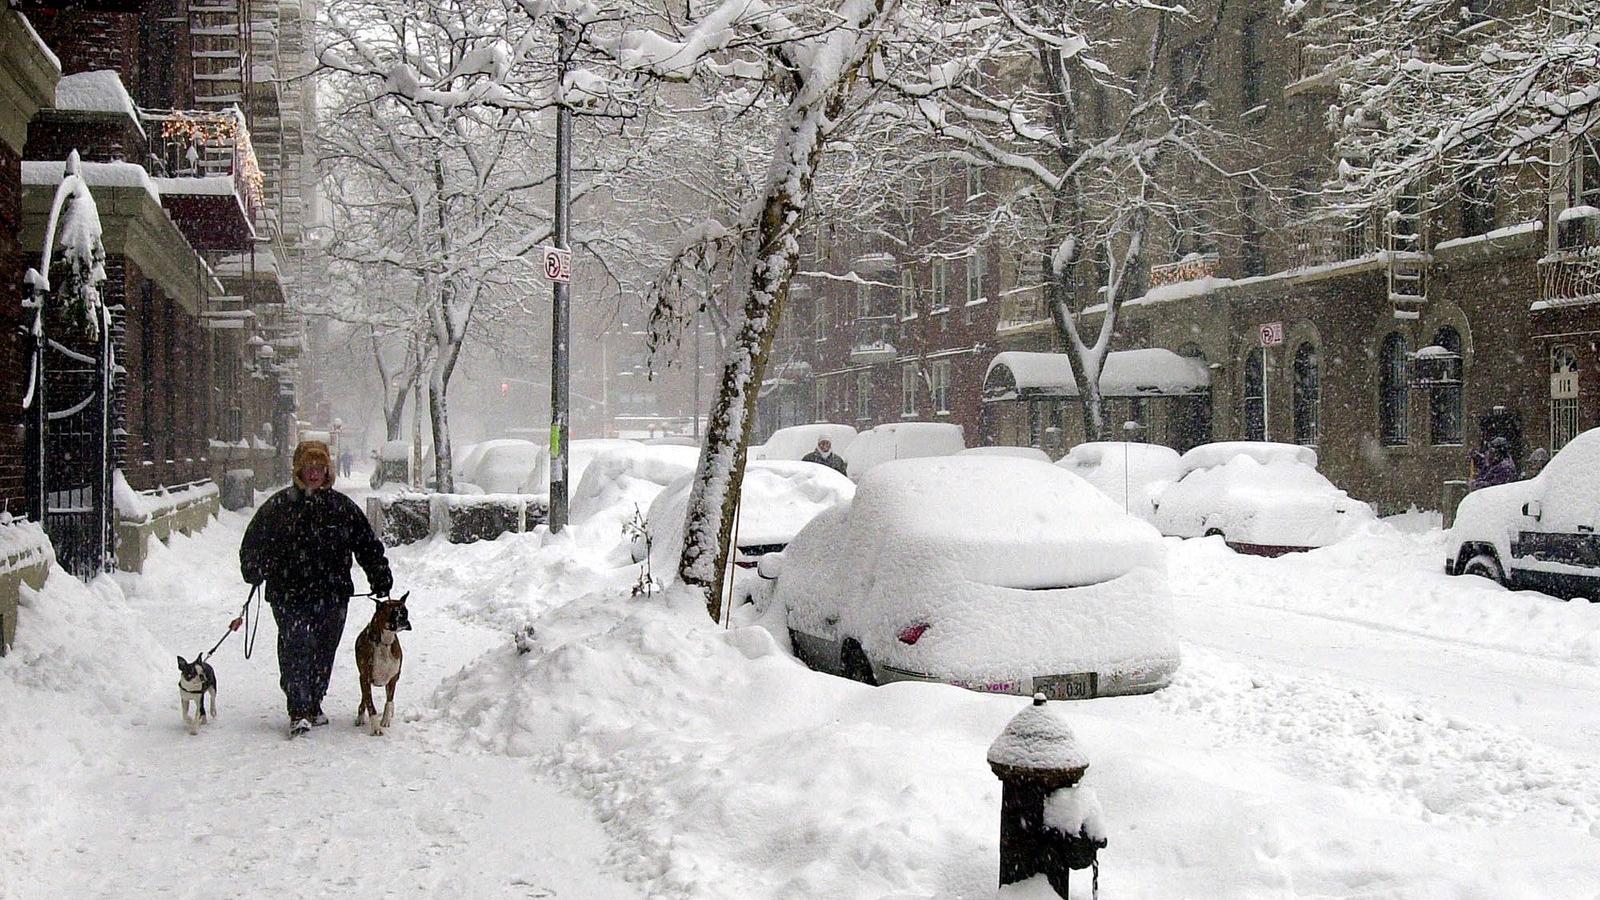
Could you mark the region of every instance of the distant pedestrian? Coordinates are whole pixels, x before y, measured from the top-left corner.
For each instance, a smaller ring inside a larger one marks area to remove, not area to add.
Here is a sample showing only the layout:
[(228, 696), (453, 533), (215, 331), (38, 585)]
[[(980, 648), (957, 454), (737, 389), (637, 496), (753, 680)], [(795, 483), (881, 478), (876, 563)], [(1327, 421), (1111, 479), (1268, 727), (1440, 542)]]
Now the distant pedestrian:
[(352, 474), (354, 456), (352, 451), (348, 449), (342, 449), (339, 462), (341, 477), (348, 477)]
[(847, 463), (842, 457), (832, 453), (831, 441), (825, 437), (818, 440), (815, 450), (802, 457), (802, 461), (824, 465), (834, 469), (842, 474), (847, 474)]
[(359, 506), (345, 494), (335, 490), (329, 450), (321, 441), (302, 441), (293, 452), (294, 483), (264, 500), (247, 527), (239, 551), (241, 574), (249, 585), (265, 585), (265, 599), (277, 623), (280, 685), (285, 695), (292, 736), (328, 722), (322, 707), (354, 587), (351, 576), (352, 554), (365, 572), (373, 597), (387, 597), (393, 580), (384, 549)]
[(1471, 456), (1474, 472), (1470, 485), (1473, 489), (1508, 483), (1517, 480), (1518, 472), (1515, 462), (1511, 459), (1508, 440), (1503, 437), (1495, 437), (1489, 441), (1485, 450), (1471, 452)]

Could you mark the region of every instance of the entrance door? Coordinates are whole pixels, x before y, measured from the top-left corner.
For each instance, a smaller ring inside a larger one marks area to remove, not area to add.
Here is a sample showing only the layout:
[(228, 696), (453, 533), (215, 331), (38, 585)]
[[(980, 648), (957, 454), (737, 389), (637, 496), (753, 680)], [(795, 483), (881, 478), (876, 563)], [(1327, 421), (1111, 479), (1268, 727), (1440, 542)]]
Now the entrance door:
[(44, 351), (46, 420), (42, 448), (36, 437), (29, 442), (35, 453), (42, 453), (44, 527), (52, 542), (60, 565), (85, 581), (113, 567), (113, 548), (110, 450), (108, 336), (102, 332), (98, 340), (79, 339), (71, 347), (49, 338)]

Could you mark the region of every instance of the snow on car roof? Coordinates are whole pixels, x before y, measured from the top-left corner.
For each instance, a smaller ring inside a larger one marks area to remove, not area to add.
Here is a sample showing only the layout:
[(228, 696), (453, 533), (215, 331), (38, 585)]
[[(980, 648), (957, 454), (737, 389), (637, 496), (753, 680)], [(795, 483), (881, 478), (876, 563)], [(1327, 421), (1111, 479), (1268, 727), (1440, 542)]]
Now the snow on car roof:
[(1047, 463), (1051, 462), (1049, 455), (1039, 448), (1027, 446), (983, 446), (963, 449), (956, 455), (963, 456), (996, 456), (1027, 459)]
[(859, 478), (874, 467), (890, 460), (950, 455), (958, 452), (965, 447), (961, 426), (949, 423), (925, 422), (905, 422), (880, 425), (857, 435), (843, 454), (849, 466), (851, 478)]
[(1283, 443), (1252, 441), (1231, 441), (1203, 444), (1195, 447), (1183, 454), (1179, 461), (1180, 474), (1186, 474), (1195, 470), (1219, 466), (1236, 457), (1247, 456), (1262, 464), (1280, 460), (1288, 460), (1302, 463), (1315, 469), (1318, 463), (1316, 451), (1310, 447)]
[(1136, 442), (1087, 442), (1074, 447), (1056, 465), (1083, 478), (1119, 505), (1148, 521), (1154, 516), (1153, 498), (1155, 494), (1179, 477), (1179, 454), (1170, 447)]
[(699, 455), (699, 448), (673, 445), (634, 445), (605, 450), (591, 461), (572, 493), (570, 504), (572, 523), (578, 524), (600, 515), (616, 518), (619, 522), (631, 516), (635, 505), (644, 511), (664, 487), (674, 479), (694, 469)]
[(798, 460), (816, 449), (817, 441), (826, 437), (832, 444), (832, 452), (841, 455), (857, 435), (856, 429), (848, 425), (825, 423), (792, 426), (776, 430), (761, 447), (760, 458)]
[(1006, 587), (1033, 588), (1088, 584), (1115, 577), (1152, 559), (1152, 544), (1159, 555), (1159, 541), (1153, 528), (1129, 516), (1087, 482), (1066, 471), (1015, 458), (988, 456), (952, 456), (893, 461), (874, 468), (860, 483), (852, 514), (853, 524), (865, 534), (877, 534), (908, 546), (884, 547), (885, 552), (944, 558), (952, 562), (952, 575)]
[[(857, 485), (829, 466), (789, 460), (756, 460), (748, 462), (743, 477), (736, 533), (736, 546), (785, 544), (820, 512), (850, 501)], [(647, 517), (652, 539), (652, 562), (659, 572), (673, 572), (682, 549), (683, 529), (693, 477), (692, 471), (672, 481), (651, 503)]]

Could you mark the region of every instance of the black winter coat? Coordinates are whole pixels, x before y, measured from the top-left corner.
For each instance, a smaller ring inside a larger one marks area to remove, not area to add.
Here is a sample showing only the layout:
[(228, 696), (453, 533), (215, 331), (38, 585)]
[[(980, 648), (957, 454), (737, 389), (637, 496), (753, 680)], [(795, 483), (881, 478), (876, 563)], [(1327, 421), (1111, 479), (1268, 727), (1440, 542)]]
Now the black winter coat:
[(374, 593), (383, 596), (391, 589), (393, 580), (384, 549), (357, 504), (347, 496), (330, 488), (309, 492), (292, 485), (272, 495), (258, 509), (247, 528), (240, 549), (240, 566), (244, 580), (253, 585), (266, 581), (266, 599), (273, 604), (306, 602), (334, 596), (347, 599), (355, 592), (351, 575), (352, 553), (360, 564)]
[(831, 453), (826, 456), (815, 450), (802, 457), (802, 461), (828, 466), (843, 474), (847, 474), (846, 462), (839, 454)]

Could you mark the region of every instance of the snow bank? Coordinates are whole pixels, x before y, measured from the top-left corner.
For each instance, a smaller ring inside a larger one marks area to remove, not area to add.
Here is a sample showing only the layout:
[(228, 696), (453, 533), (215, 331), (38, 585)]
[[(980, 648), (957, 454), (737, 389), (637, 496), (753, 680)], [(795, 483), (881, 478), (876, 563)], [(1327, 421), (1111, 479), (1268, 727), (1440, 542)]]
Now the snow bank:
[(841, 455), (846, 459), (850, 477), (859, 480), (862, 475), (874, 467), (888, 460), (951, 455), (957, 453), (965, 447), (961, 426), (949, 423), (908, 422), (880, 425), (858, 435)]
[(146, 629), (110, 576), (101, 576), (87, 586), (53, 563), (44, 588), (40, 592), (22, 584), (16, 642), (0, 661), (0, 784), (0, 818), (7, 836), (0, 844), (0, 897), (24, 896), (30, 886), (13, 880), (33, 862), (30, 855), (39, 852), (38, 836), (53, 830), (78, 812), (60, 800), (77, 792), (99, 772), (119, 766), (108, 725), (142, 709), (152, 695), (174, 695), (176, 661)]
[[(611, 450), (629, 448), (639, 446), (638, 442), (624, 439), (608, 439), (583, 439), (570, 441), (568, 448), (568, 474), (569, 496), (582, 479), (590, 463), (599, 456)], [(536, 494), (548, 494), (548, 469), (535, 480), (531, 475), (519, 489), (521, 493)]]
[(752, 459), (798, 460), (816, 449), (817, 441), (826, 438), (832, 443), (832, 452), (842, 454), (855, 438), (857, 433), (855, 428), (840, 424), (818, 423), (814, 424), (792, 426), (775, 430), (763, 446), (750, 448)]
[(1146, 521), (1153, 522), (1155, 511), (1154, 501), (1164, 489), (1179, 478), (1179, 454), (1171, 448), (1159, 445), (1133, 442), (1086, 442), (1076, 446), (1056, 464), (1086, 480), (1127, 511)]

